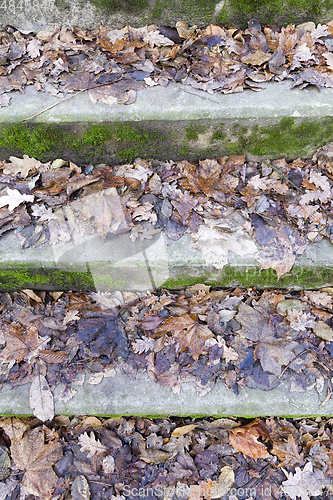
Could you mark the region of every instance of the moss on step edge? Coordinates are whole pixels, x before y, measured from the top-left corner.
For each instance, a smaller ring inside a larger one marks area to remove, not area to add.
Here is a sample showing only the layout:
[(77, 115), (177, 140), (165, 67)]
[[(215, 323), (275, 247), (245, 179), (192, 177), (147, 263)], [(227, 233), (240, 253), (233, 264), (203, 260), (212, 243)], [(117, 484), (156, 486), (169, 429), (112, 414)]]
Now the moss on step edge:
[(333, 8), (333, 0), (237, 0), (226, 0), (220, 12), (217, 17), (216, 21), (220, 23), (234, 23), (237, 27), (246, 28), (248, 19), (255, 18), (259, 19), (262, 25), (271, 24), (285, 25), (289, 23), (299, 23), (307, 21), (323, 22), (323, 19), (329, 20), (328, 18)]
[(317, 148), (333, 139), (333, 117), (303, 120), (292, 117), (286, 117), (275, 123), (266, 121), (264, 125), (248, 120), (195, 120), (179, 122), (136, 122), (93, 124), (89, 126), (82, 124), (45, 125), (41, 124), (23, 124), (7, 125), (0, 130), (0, 159), (7, 158), (12, 155), (19, 156), (23, 154), (45, 161), (60, 157), (64, 159), (88, 163), (106, 162), (112, 164), (128, 162), (138, 157), (165, 160), (181, 160), (186, 158), (190, 161), (223, 155), (243, 153), (257, 157), (278, 158), (283, 156), (290, 159), (312, 155)]
[[(24, 288), (50, 290), (126, 290), (129, 285), (141, 286), (142, 280), (139, 272), (136, 279), (132, 269), (109, 269), (106, 273), (102, 262), (91, 272), (66, 270), (49, 267), (41, 267), (35, 264), (29, 265), (19, 265), (2, 263), (0, 267), (0, 291), (12, 291)], [(256, 286), (259, 290), (267, 287), (300, 289), (301, 288), (314, 289), (333, 284), (333, 269), (322, 267), (299, 267), (295, 265), (290, 272), (278, 279), (274, 269), (265, 269), (260, 271), (260, 267), (244, 268), (227, 266), (221, 271), (209, 271), (206, 267), (199, 271), (196, 269), (191, 276), (190, 270), (173, 268), (170, 273), (174, 275), (163, 283), (163, 288), (182, 288), (200, 282), (216, 287), (245, 287)]]
[[(328, 20), (329, 12), (333, 5), (332, 0), (228, 0), (222, 2), (218, 0), (167, 0), (118, 0), (80, 0), (81, 7), (91, 4), (98, 10), (117, 18), (121, 17), (125, 18), (132, 14), (135, 25), (140, 26), (147, 24), (175, 24), (179, 19), (203, 27), (211, 23), (233, 24), (238, 27), (246, 28), (247, 20), (254, 17), (258, 18), (262, 24), (287, 24), (291, 22), (298, 23), (309, 20), (317, 22)], [(70, 10), (70, 0), (54, 0), (55, 5), (60, 11)]]

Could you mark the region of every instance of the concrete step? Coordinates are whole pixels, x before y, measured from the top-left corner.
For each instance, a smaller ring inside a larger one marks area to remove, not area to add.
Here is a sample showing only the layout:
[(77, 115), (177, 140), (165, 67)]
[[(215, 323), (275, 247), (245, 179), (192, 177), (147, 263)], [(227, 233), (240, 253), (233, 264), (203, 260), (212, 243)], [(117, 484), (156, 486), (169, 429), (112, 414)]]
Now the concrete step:
[[(276, 388), (270, 391), (241, 387), (238, 395), (228, 389), (222, 381), (217, 381), (214, 388), (207, 394), (203, 396), (198, 395), (196, 382), (190, 382), (182, 383), (179, 394), (174, 394), (170, 387), (162, 386), (151, 381), (146, 373), (138, 373), (135, 381), (117, 369), (116, 376), (105, 378), (98, 384), (89, 383), (90, 374), (81, 374), (77, 381), (72, 386), (74, 396), (68, 401), (68, 392), (64, 395), (64, 386), (59, 383), (54, 392), (54, 407), (56, 415), (90, 415), (113, 416), (121, 415), (162, 416), (181, 415), (192, 416), (247, 416), (247, 417), (272, 415), (277, 416), (302, 416), (333, 415), (333, 398), (324, 403), (326, 395), (326, 389), (320, 396), (315, 388), (301, 392), (290, 392), (290, 381), (283, 382)], [(30, 384), (26, 384), (12, 388), (7, 382), (0, 391), (0, 415), (31, 415), (32, 411), (29, 406), (29, 396)]]
[(242, 287), (255, 286), (259, 289), (270, 287), (293, 289), (309, 288), (314, 289), (333, 285), (333, 245), (326, 237), (317, 243), (310, 243), (302, 255), (296, 255), (295, 262), (291, 270), (278, 279), (276, 271), (271, 268), (261, 270), (258, 254), (261, 248), (257, 243), (244, 232), (239, 233), (239, 243), (232, 242), (229, 246), (228, 238), (211, 242), (209, 253), (197, 247), (190, 234), (185, 234), (176, 241), (170, 239), (164, 230), (149, 239), (132, 241), (129, 233), (117, 235), (110, 234), (104, 242), (97, 233), (87, 236), (83, 236), (75, 230), (68, 237), (69, 243), (52, 245), (47, 242), (35, 247), (22, 249), (19, 240), (14, 232), (8, 232), (0, 237), (0, 291), (10, 291), (28, 288), (38, 290), (64, 290), (131, 291), (144, 292), (160, 288), (181, 288), (197, 283), (203, 283), (216, 287)]
[[(11, 155), (19, 156), (24, 153), (43, 161), (60, 158), (80, 163), (98, 163), (117, 164), (131, 161), (138, 157), (165, 160), (193, 160), (216, 157), (230, 154), (245, 153), (248, 160), (263, 158), (294, 158), (311, 156), (315, 150), (331, 140), (333, 131), (333, 89), (325, 88), (320, 92), (315, 88), (291, 89), (292, 81), (286, 80), (282, 82), (269, 82), (260, 85), (262, 89), (259, 93), (248, 90), (234, 94), (210, 94), (187, 85), (171, 83), (165, 88), (158, 86), (139, 90), (136, 102), (131, 105), (92, 103), (87, 92), (80, 93), (63, 102), (47, 93), (37, 92), (31, 85), (24, 89), (24, 96), (19, 92), (11, 92), (11, 105), (0, 110), (0, 158), (7, 158)], [(55, 106), (30, 120), (22, 122), (27, 118), (46, 109), (54, 104)]]
[(20, 29), (38, 31), (44, 29), (52, 30), (56, 24), (69, 27), (78, 25), (86, 29), (90, 28), (94, 29), (100, 22), (109, 27), (120, 28), (128, 23), (133, 26), (141, 26), (146, 24), (175, 25), (177, 21), (185, 20), (189, 23), (196, 24), (201, 27), (213, 22), (232, 24), (239, 28), (246, 26), (247, 21), (254, 17), (260, 19), (262, 23), (269, 24), (275, 23), (287, 24), (291, 22), (298, 24), (309, 20), (319, 22), (329, 21), (333, 18), (332, 11), (333, 7), (331, 0), (325, 2), (296, 0), (289, 2), (285, 0), (269, 0), (262, 2), (251, 0), (244, 2), (237, 0), (170, 0), (166, 3), (162, 0), (53, 0), (44, 0), (36, 3), (18, 0), (5, 0), (1, 5), (0, 16), (0, 26), (11, 25)]

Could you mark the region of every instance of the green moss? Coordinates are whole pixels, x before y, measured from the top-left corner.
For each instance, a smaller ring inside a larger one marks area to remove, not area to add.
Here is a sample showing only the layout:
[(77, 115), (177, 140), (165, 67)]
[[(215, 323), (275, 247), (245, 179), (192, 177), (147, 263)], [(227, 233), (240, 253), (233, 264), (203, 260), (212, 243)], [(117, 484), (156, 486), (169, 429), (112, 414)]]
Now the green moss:
[(249, 268), (237, 268), (230, 266), (225, 266), (219, 276), (217, 271), (212, 273), (206, 272), (203, 269), (201, 274), (195, 277), (190, 277), (182, 275), (170, 278), (163, 284), (163, 288), (184, 288), (199, 282), (216, 287), (234, 287), (238, 286), (245, 287), (249, 287), (256, 286), (259, 290), (270, 287), (279, 288), (300, 288), (317, 289), (325, 285), (333, 283), (333, 269), (328, 268), (306, 267), (300, 267), (294, 266), (291, 271), (283, 276), (278, 281), (276, 271), (272, 269), (264, 269), (260, 271), (260, 267), (256, 266)]
[(36, 125), (32, 128), (25, 124), (16, 124), (4, 127), (0, 133), (0, 146), (4, 146), (6, 148), (15, 148), (30, 156), (40, 157), (49, 151), (59, 147), (59, 145), (67, 145), (69, 136), (61, 129), (50, 125)]
[(204, 126), (196, 124), (191, 124), (190, 126), (185, 129), (186, 133), (186, 138), (189, 140), (194, 140), (198, 139), (199, 134), (201, 134), (205, 133), (206, 130)]
[(333, 4), (332, 0), (321, 1), (316, 0), (227, 0), (224, 5), (222, 10), (216, 20), (221, 23), (233, 23), (243, 28), (247, 27), (247, 21), (252, 18), (258, 18), (262, 24), (277, 24), (284, 25), (291, 22), (296, 24), (310, 20), (317, 22), (322, 21), (324, 17), (329, 17)]
[(78, 149), (84, 145), (94, 146), (98, 146), (102, 145), (105, 141), (110, 140), (113, 134), (113, 127), (106, 125), (93, 125), (87, 129), (82, 133), (81, 137), (74, 142), (72, 147)]
[[(88, 126), (81, 124), (73, 126), (66, 124), (61, 125), (23, 124), (9, 125), (0, 130), (0, 153), (2, 158), (26, 154), (42, 161), (48, 161), (58, 157), (80, 163), (97, 162), (119, 163), (131, 161), (138, 157), (147, 158), (181, 160), (185, 158), (190, 161), (229, 154), (249, 153), (253, 156), (271, 158), (284, 156), (289, 159), (313, 154), (317, 148), (332, 140), (333, 132), (333, 117), (325, 117), (314, 120), (304, 120), (286, 117), (276, 124), (254, 125), (250, 119), (235, 123), (223, 121), (212, 126), (210, 121), (205, 119), (176, 124), (172, 121), (156, 126), (154, 122), (137, 123), (95, 124)], [(204, 135), (207, 131), (211, 131), (211, 141)], [(76, 132), (81, 127), (81, 133)]]
[(221, 140), (225, 139), (226, 135), (226, 134), (223, 130), (223, 126), (221, 126), (221, 127), (214, 130), (212, 135), (211, 142), (213, 142), (215, 140)]
[(297, 120), (291, 117), (284, 117), (277, 125), (254, 126), (250, 125), (247, 127), (240, 123), (233, 125), (231, 135), (226, 139), (220, 127), (214, 131), (212, 140), (220, 140), (227, 154), (240, 154), (245, 152), (253, 155), (262, 157), (265, 156), (271, 158), (285, 156), (288, 158), (294, 158), (298, 156), (305, 156), (313, 153), (316, 148), (328, 142), (332, 141), (333, 133), (333, 120), (330, 116), (319, 120)]
[(55, 6), (62, 10), (70, 10), (70, 6), (68, 2), (65, 0), (55, 0)]
[(116, 12), (123, 11), (131, 13), (140, 11), (149, 7), (149, 0), (90, 0), (91, 3), (97, 7), (104, 10), (108, 12)]
[(15, 268), (0, 269), (0, 291), (9, 291), (18, 290), (23, 288), (44, 289), (53, 289), (64, 290), (68, 289), (79, 290), (90, 290), (94, 289), (94, 282), (91, 275), (89, 273), (79, 272), (68, 272), (57, 270), (33, 269), (27, 266), (15, 266)]

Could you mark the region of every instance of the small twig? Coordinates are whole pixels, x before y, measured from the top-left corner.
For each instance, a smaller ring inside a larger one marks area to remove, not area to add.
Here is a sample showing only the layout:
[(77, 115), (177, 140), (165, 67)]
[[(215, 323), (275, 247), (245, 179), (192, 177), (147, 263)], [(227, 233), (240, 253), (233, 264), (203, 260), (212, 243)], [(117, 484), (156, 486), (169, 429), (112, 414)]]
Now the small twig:
[(176, 82), (174, 82), (181, 90), (193, 96), (199, 97), (200, 98), (209, 100), (215, 103), (219, 104), (219, 102), (209, 97), (204, 95), (200, 95), (189, 91), (185, 89)]
[[(49, 110), (63, 102), (74, 97), (79, 94), (89, 90), (109, 85), (111, 85), (116, 82), (108, 82), (106, 83), (100, 84), (82, 89), (75, 93), (60, 100), (37, 113), (33, 115), (22, 120), (21, 122), (24, 122), (32, 119)], [(119, 79), (114, 81), (119, 81), (120, 77)]]
[(332, 390), (329, 386), (328, 388), (327, 395), (320, 405), (317, 407), (320, 408), (326, 404), (330, 398), (332, 394)]
[(87, 88), (76, 92), (76, 93), (66, 97), (51, 105), (37, 113), (33, 115), (22, 120), (21, 122), (24, 122), (30, 120), (51, 109), (61, 103), (89, 89)]
[[(279, 175), (295, 189), (299, 192), (304, 195), (306, 193), (290, 180), (276, 167), (272, 165), (267, 163), (263, 160), (262, 159), (262, 163), (276, 171)], [(332, 220), (333, 219), (333, 215), (332, 215), (326, 210), (322, 207), (321, 203), (315, 200), (313, 200), (316, 205), (325, 213), (328, 218), (329, 216)], [(326, 220), (326, 224), (327, 226), (327, 222)]]
[(278, 377), (276, 377), (275, 381), (272, 383), (274, 384), (278, 381), (280, 380), (283, 375), (287, 370), (292, 363), (300, 356), (308, 351), (310, 351), (310, 349), (305, 349), (295, 356), (285, 367), (281, 373)]

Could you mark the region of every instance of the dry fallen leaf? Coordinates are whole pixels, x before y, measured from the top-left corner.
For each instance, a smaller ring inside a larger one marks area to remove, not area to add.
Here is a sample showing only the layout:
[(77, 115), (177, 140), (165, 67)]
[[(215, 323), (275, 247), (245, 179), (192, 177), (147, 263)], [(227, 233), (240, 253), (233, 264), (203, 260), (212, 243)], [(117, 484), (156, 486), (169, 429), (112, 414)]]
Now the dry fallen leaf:
[(173, 337), (178, 343), (180, 350), (190, 349), (189, 350), (192, 356), (196, 361), (205, 350), (205, 341), (213, 336), (213, 334), (209, 328), (205, 325), (201, 324), (190, 315), (186, 313), (176, 318), (170, 317), (154, 331), (154, 335), (158, 335), (161, 333), (166, 332), (171, 333)]
[(282, 491), (286, 494), (293, 500), (299, 497), (303, 500), (310, 500), (311, 495), (317, 497), (322, 495), (324, 487), (329, 487), (331, 483), (330, 479), (326, 476), (322, 470), (317, 469), (313, 470), (312, 462), (307, 462), (303, 469), (296, 467), (296, 471), (295, 474), (284, 471), (288, 479), (282, 483)]
[(77, 475), (74, 480), (71, 489), (72, 496), (72, 500), (89, 500), (90, 498), (90, 491), (88, 482), (84, 475)]
[(231, 429), (229, 440), (230, 445), (232, 446), (242, 453), (256, 460), (259, 458), (268, 458), (271, 456), (268, 452), (266, 446), (262, 443), (258, 441), (258, 437), (263, 437), (263, 433), (262, 433), (260, 428), (257, 424), (258, 418), (256, 420), (247, 425), (243, 427), (239, 427)]
[(30, 494), (47, 500), (51, 499), (53, 490), (58, 480), (58, 477), (51, 467), (62, 457), (62, 445), (57, 441), (51, 441), (45, 445), (44, 440), (44, 432), (38, 427), (31, 430), (27, 430), (22, 439), (12, 441), (11, 446), (11, 454), (15, 468), (23, 472), (23, 477), (21, 483), (27, 489)]
[(43, 166), (43, 165), (40, 161), (35, 159), (36, 158), (31, 158), (25, 154), (24, 154), (22, 159), (12, 156), (9, 157), (10, 163), (6, 163), (3, 172), (4, 174), (17, 175), (19, 172), (21, 176), (24, 180), (28, 176), (30, 171), (35, 172), (39, 171)]
[(34, 195), (21, 194), (17, 189), (14, 189), (6, 188), (6, 195), (0, 196), (0, 207), (3, 207), (7, 205), (10, 212), (11, 212), (22, 203), (27, 201), (29, 202), (33, 202), (34, 200)]
[(84, 432), (84, 434), (80, 435), (78, 439), (81, 447), (81, 451), (88, 451), (88, 458), (89, 458), (93, 457), (96, 453), (98, 455), (103, 453), (107, 451), (107, 448), (99, 441), (101, 440), (96, 440), (95, 436), (93, 432), (91, 432), (89, 437), (88, 432)]
[(218, 269), (223, 269), (224, 266), (228, 264), (228, 259), (229, 251), (243, 256), (247, 254), (257, 254), (258, 251), (253, 239), (249, 236), (250, 228), (250, 223), (245, 220), (240, 214), (234, 211), (227, 210), (226, 216), (216, 220), (214, 219), (205, 220), (205, 225), (200, 225), (197, 233), (192, 233), (191, 236), (192, 239), (191, 246), (200, 250), (203, 254), (207, 265), (212, 265)]
[(277, 456), (282, 463), (278, 465), (281, 467), (288, 464), (293, 466), (298, 465), (304, 465), (303, 453), (299, 453), (297, 445), (293, 436), (289, 433), (287, 441), (277, 440), (273, 440), (273, 447), (271, 453)]
[(44, 422), (48, 420), (52, 420), (54, 416), (54, 402), (53, 395), (50, 389), (46, 379), (43, 375), (39, 373), (39, 374), (34, 377), (31, 384), (29, 394), (29, 405), (33, 413), (36, 417)]

